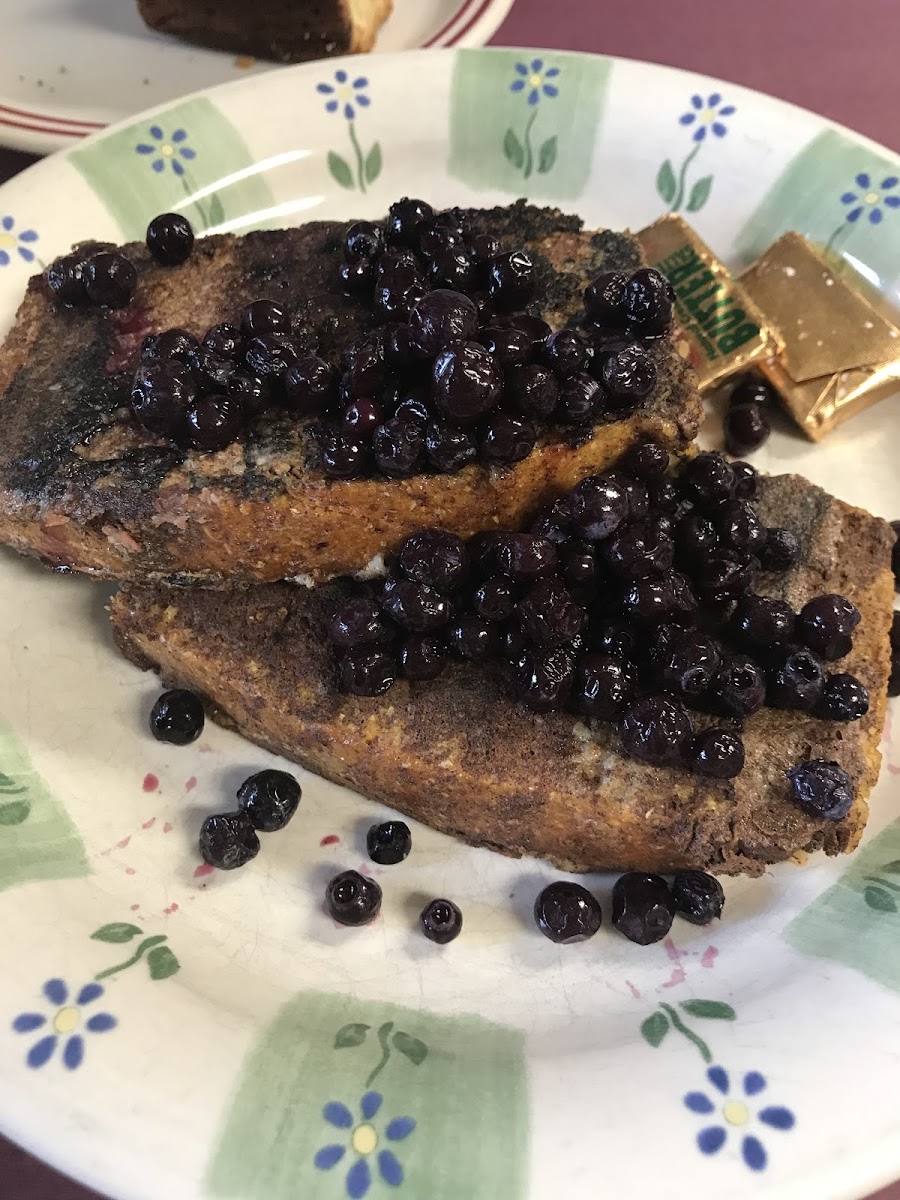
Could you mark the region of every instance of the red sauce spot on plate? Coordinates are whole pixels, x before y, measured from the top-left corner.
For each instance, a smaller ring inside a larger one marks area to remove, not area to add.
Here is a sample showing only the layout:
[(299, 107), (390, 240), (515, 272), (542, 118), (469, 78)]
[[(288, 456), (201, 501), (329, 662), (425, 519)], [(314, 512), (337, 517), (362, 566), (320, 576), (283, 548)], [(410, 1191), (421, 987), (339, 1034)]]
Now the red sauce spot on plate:
[(202, 863), (196, 867), (194, 873), (193, 872), (195, 878), (206, 876), (212, 873), (215, 868), (210, 865), (205, 863)]
[(155, 791), (159, 786), (159, 779), (154, 773), (147, 773), (144, 778), (142, 786), (145, 793), (150, 793)]
[(320, 846), (324, 846), (336, 844), (340, 842), (340, 837), (334, 834), (330, 834), (323, 837), (320, 842)]

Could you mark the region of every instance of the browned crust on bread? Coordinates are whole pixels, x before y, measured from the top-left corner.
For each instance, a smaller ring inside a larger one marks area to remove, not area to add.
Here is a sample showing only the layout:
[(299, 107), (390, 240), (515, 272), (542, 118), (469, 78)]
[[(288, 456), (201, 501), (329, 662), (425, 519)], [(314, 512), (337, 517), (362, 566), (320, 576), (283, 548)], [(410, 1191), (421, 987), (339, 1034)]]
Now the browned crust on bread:
[[(765, 579), (762, 591), (785, 596), (798, 607), (813, 595), (834, 590), (850, 597), (863, 614), (852, 653), (838, 667), (855, 673), (870, 690), (869, 715), (854, 724), (829, 723), (806, 715), (763, 709), (745, 725), (746, 767), (733, 782), (705, 779), (682, 770), (649, 767), (621, 757), (613, 729), (600, 725), (592, 732), (562, 712), (541, 717), (519, 711), (505, 697), (497, 675), (457, 665), (432, 684), (397, 683), (384, 698), (364, 701), (337, 693), (323, 625), (344, 585), (338, 582), (310, 591), (279, 583), (225, 596), (201, 590), (123, 589), (113, 602), (113, 627), (118, 644), (132, 661), (158, 669), (167, 682), (196, 689), (207, 699), (216, 717), (262, 745), (452, 835), (514, 855), (536, 854), (572, 871), (633, 868), (657, 871), (700, 868), (727, 874), (760, 874), (767, 865), (820, 849), (831, 855), (855, 848), (868, 817), (866, 798), (878, 775), (889, 666), (888, 633), (892, 610), (891, 532), (884, 522), (832, 498), (797, 476), (764, 480), (760, 507), (765, 520), (794, 528), (803, 543), (803, 562), (786, 577)], [(857, 798), (849, 815), (839, 823), (811, 819), (789, 801), (785, 770), (809, 756), (839, 761), (854, 781)]]
[[(605, 467), (641, 432), (681, 449), (697, 434), (702, 410), (692, 373), (667, 338), (653, 346), (659, 374), (658, 387), (638, 414), (597, 426), (588, 437), (552, 429), (528, 459), (512, 468), (491, 469), (476, 464), (453, 476), (420, 475), (408, 480), (326, 480), (318, 469), (310, 426), (271, 412), (252, 425), (243, 441), (216, 455), (186, 454), (154, 441), (135, 424), (125, 405), (143, 334), (179, 324), (200, 335), (212, 324), (235, 317), (244, 303), (264, 294), (284, 301), (297, 319), (309, 325), (323, 354), (337, 362), (341, 348), (371, 326), (371, 312), (340, 294), (336, 280), (344, 224), (316, 221), (299, 229), (200, 239), (189, 262), (176, 270), (154, 266), (142, 245), (124, 247), (141, 274), (136, 300), (129, 309), (112, 313), (95, 309), (55, 312), (38, 277), (33, 280), (0, 357), (0, 540), (54, 564), (121, 580), (221, 583), (271, 581), (304, 573), (320, 578), (361, 569), (380, 550), (426, 522), (466, 534), (487, 523), (513, 524), (550, 492), (564, 490), (585, 475)], [(521, 204), (468, 214), (476, 228), (494, 229), (511, 244), (528, 246), (537, 260), (547, 318), (557, 327), (578, 319), (584, 282), (605, 267), (632, 269), (640, 262), (639, 247), (629, 235), (583, 232), (578, 218)]]

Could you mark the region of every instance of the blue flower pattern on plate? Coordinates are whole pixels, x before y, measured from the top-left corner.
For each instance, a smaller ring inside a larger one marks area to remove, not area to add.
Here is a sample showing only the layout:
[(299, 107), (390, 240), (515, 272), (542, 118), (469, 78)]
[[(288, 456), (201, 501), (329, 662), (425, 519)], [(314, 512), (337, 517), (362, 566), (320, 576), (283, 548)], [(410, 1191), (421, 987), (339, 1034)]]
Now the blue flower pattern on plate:
[(685, 126), (695, 126), (692, 136), (695, 142), (701, 142), (706, 138), (708, 129), (717, 137), (724, 137), (728, 131), (722, 119), (733, 115), (736, 111), (735, 106), (730, 104), (722, 106), (722, 94), (712, 93), (704, 100), (700, 94), (694, 94), (691, 98), (691, 108), (679, 118), (679, 123)]
[(14, 217), (5, 214), (0, 221), (0, 266), (4, 267), (9, 265), (12, 261), (11, 254), (14, 250), (24, 262), (30, 263), (35, 260), (35, 252), (29, 247), (39, 240), (39, 236), (35, 230), (28, 228), (16, 232)]
[(876, 187), (869, 173), (861, 172), (855, 176), (855, 182), (860, 192), (848, 191), (841, 195), (841, 203), (847, 206), (852, 206), (846, 214), (846, 222), (855, 223), (868, 208), (868, 219), (873, 224), (879, 224), (883, 219), (883, 206), (890, 209), (900, 208), (900, 194), (896, 193), (900, 179), (897, 175), (885, 177)]
[[(323, 1117), (334, 1128), (349, 1134), (349, 1145), (337, 1142), (325, 1145), (314, 1156), (314, 1166), (321, 1171), (331, 1170), (346, 1157), (348, 1150), (356, 1157), (348, 1169), (345, 1181), (346, 1195), (352, 1200), (358, 1200), (366, 1195), (374, 1180), (371, 1161), (374, 1154), (379, 1176), (389, 1186), (398, 1187), (403, 1183), (404, 1174), (401, 1162), (388, 1146), (378, 1149), (381, 1138), (373, 1122), (383, 1104), (383, 1097), (379, 1092), (369, 1091), (362, 1096), (359, 1105), (362, 1120), (357, 1122), (349, 1108), (341, 1102), (331, 1101), (323, 1108)], [(401, 1116), (392, 1118), (385, 1126), (383, 1136), (388, 1142), (396, 1143), (405, 1140), (417, 1126), (413, 1118)]]
[[(707, 1070), (706, 1075), (714, 1090), (712, 1094), (702, 1091), (688, 1092), (684, 1098), (684, 1104), (693, 1113), (706, 1117), (718, 1114), (724, 1122), (705, 1125), (697, 1136), (697, 1146), (703, 1154), (712, 1155), (722, 1149), (728, 1139), (729, 1129), (737, 1131), (751, 1125), (755, 1121), (773, 1130), (786, 1131), (795, 1127), (795, 1116), (791, 1110), (782, 1106), (755, 1107), (755, 1099), (768, 1087), (764, 1075), (754, 1070), (743, 1075), (739, 1096), (733, 1093), (728, 1072), (722, 1066), (714, 1065)], [(746, 1166), (754, 1171), (762, 1171), (767, 1165), (767, 1151), (755, 1132), (745, 1132), (741, 1138), (741, 1153)]]
[(151, 163), (152, 169), (157, 173), (164, 172), (168, 163), (176, 176), (183, 176), (185, 170), (181, 160), (193, 160), (197, 153), (187, 144), (188, 134), (183, 128), (176, 129), (168, 138), (160, 125), (154, 124), (149, 127), (148, 132), (152, 141), (138, 143), (135, 148), (136, 153), (143, 156), (152, 156)]
[(548, 98), (555, 98), (560, 94), (557, 84), (547, 82), (559, 76), (561, 70), (556, 67), (545, 68), (542, 59), (536, 58), (529, 63), (517, 62), (514, 67), (517, 76), (510, 85), (510, 92), (522, 92), (528, 89), (527, 103), (531, 106), (537, 105), (542, 95)]
[(45, 983), (42, 990), (46, 1000), (55, 1010), (51, 1017), (35, 1011), (21, 1013), (13, 1020), (12, 1027), (16, 1033), (28, 1034), (49, 1028), (52, 1032), (44, 1032), (31, 1047), (26, 1057), (27, 1066), (36, 1069), (43, 1067), (51, 1058), (61, 1043), (63, 1065), (72, 1072), (82, 1064), (85, 1048), (85, 1038), (79, 1029), (92, 1034), (106, 1032), (116, 1027), (118, 1021), (110, 1013), (98, 1012), (84, 1019), (81, 1009), (92, 1004), (104, 994), (103, 986), (93, 981), (81, 987), (71, 1004), (69, 987), (61, 978), (52, 978)]
[(353, 121), (357, 115), (354, 105), (364, 109), (370, 105), (370, 98), (366, 90), (369, 85), (367, 77), (359, 76), (350, 83), (348, 74), (344, 69), (335, 71), (334, 84), (321, 82), (317, 85), (317, 91), (328, 98), (325, 104), (326, 112), (333, 113), (342, 108), (343, 116), (349, 121)]

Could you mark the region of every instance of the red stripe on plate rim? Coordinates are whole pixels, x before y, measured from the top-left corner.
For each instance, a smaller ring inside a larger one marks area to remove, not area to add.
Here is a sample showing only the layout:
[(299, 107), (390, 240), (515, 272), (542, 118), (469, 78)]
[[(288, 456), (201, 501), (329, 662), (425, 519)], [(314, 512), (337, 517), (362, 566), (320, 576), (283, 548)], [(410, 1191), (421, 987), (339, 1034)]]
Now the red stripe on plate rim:
[(4, 104), (0, 103), (0, 113), (22, 118), (51, 126), (57, 129), (64, 126), (87, 130), (93, 130), (105, 127), (104, 123), (70, 119), (63, 116), (49, 115), (28, 110), (23, 110)]
[[(440, 44), (451, 47), (491, 5), (494, 0), (465, 0), (465, 2), (441, 28), (430, 38), (422, 43), (422, 48), (428, 48)], [(478, 9), (463, 28), (459, 30), (445, 43), (441, 41), (458, 23), (461, 19), (469, 15), (473, 7)]]
[(88, 131), (66, 128), (45, 124), (38, 124), (10, 119), (0, 115), (0, 125), (18, 129), (37, 132), (50, 136), (59, 136), (78, 140), (86, 136)]

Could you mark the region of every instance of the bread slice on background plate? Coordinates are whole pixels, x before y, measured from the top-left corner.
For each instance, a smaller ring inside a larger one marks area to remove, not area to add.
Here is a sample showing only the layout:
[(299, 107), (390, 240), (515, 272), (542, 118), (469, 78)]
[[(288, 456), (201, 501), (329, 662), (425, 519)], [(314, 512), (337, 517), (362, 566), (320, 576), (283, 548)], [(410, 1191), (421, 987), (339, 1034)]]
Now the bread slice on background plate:
[(393, 10), (392, 0), (258, 0), (250, 5), (240, 0), (137, 0), (138, 11), (149, 28), (201, 46), (282, 63), (300, 62), (327, 57), (371, 51), (379, 30)]
[[(801, 561), (785, 575), (762, 577), (759, 592), (788, 600), (797, 610), (812, 596), (835, 591), (850, 599), (862, 613), (852, 651), (839, 667), (856, 675), (870, 692), (868, 715), (849, 724), (820, 720), (804, 713), (762, 708), (743, 725), (746, 766), (735, 779), (724, 781), (625, 759), (612, 725), (587, 726), (563, 711), (539, 716), (517, 709), (506, 696), (498, 674), (462, 665), (452, 666), (433, 683), (398, 682), (378, 700), (339, 694), (325, 624), (346, 586), (339, 581), (311, 590), (280, 583), (222, 594), (205, 589), (124, 587), (113, 600), (114, 635), (126, 656), (142, 667), (156, 668), (168, 684), (192, 689), (204, 697), (216, 719), (265, 747), (445, 832), (509, 854), (541, 856), (570, 871), (637, 868), (656, 872), (700, 867), (718, 873), (760, 875), (768, 865), (820, 849), (831, 855), (855, 849), (868, 817), (866, 798), (878, 775), (890, 652), (888, 635), (892, 609), (891, 532), (886, 523), (835, 499), (796, 475), (763, 479), (757, 504), (762, 521), (789, 527), (801, 539)], [(812, 818), (790, 801), (786, 771), (801, 760), (819, 757), (840, 762), (855, 786), (855, 803), (846, 817), (838, 822)]]
[[(313, 331), (320, 353), (335, 365), (346, 345), (376, 326), (372, 307), (342, 295), (338, 273), (346, 224), (316, 221), (296, 229), (201, 238), (184, 266), (164, 268), (153, 263), (143, 243), (123, 248), (140, 273), (135, 298), (126, 309), (55, 309), (41, 276), (33, 278), (0, 358), (0, 541), (49, 562), (111, 579), (212, 584), (274, 581), (303, 574), (313, 581), (360, 570), (384, 550), (423, 525), (436, 525), (465, 537), (493, 523), (512, 527), (550, 495), (557, 495), (616, 460), (634, 439), (645, 436), (680, 451), (696, 436), (703, 411), (693, 376), (668, 335), (651, 344), (658, 384), (639, 410), (584, 430), (551, 428), (527, 458), (511, 467), (468, 466), (455, 475), (418, 474), (406, 479), (326, 479), (317, 467), (310, 424), (269, 412), (257, 420), (239, 442), (215, 454), (176, 450), (140, 429), (126, 406), (143, 336), (179, 325), (200, 336), (215, 323), (236, 319), (245, 304), (262, 297), (278, 300)], [(642, 262), (639, 246), (629, 234), (585, 231), (579, 218), (517, 202), (509, 207), (463, 213), (475, 233), (491, 231), (507, 247), (528, 249), (536, 262), (536, 309), (556, 328), (578, 319), (585, 285), (605, 269), (635, 270)]]

